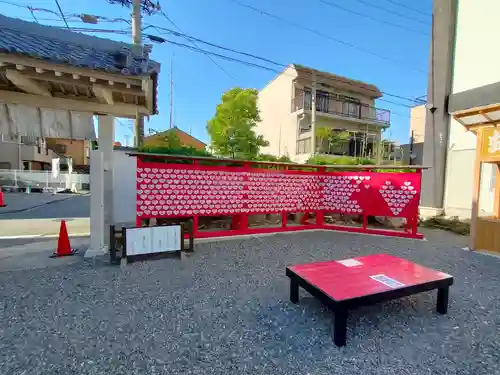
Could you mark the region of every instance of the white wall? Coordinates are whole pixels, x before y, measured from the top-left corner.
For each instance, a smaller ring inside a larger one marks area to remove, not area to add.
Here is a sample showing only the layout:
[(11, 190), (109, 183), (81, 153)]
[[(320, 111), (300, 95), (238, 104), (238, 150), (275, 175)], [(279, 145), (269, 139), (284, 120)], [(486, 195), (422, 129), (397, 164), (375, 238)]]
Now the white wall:
[[(496, 47), (499, 34), (494, 26), (497, 22), (500, 11), (500, 0), (459, 0), (458, 7), (455, 53), (454, 59), (452, 92), (456, 93), (486, 85), (500, 81), (500, 49)], [(458, 213), (462, 216), (470, 216), (472, 193), (473, 170), (475, 153), (476, 137), (472, 132), (467, 132), (463, 126), (456, 121), (452, 119), (450, 124), (445, 195), (445, 209), (447, 214)], [(493, 198), (491, 184), (493, 177), (493, 169), (489, 166), (485, 166), (482, 171), (480, 209), (481, 213), (489, 213), (493, 211)]]
[(112, 157), (113, 167), (113, 218), (115, 224), (135, 224), (136, 220), (136, 168), (137, 164), (136, 157), (128, 156), (125, 152), (121, 151), (115, 150)]
[(296, 149), (297, 123), (297, 114), (291, 113), (293, 79), (297, 76), (294, 67), (289, 67), (283, 73), (278, 76), (259, 92), (258, 99), (258, 106), (262, 120), (258, 125), (256, 130), (257, 134), (262, 135), (270, 143), (269, 147), (262, 148), (261, 152), (278, 156), (283, 155), (294, 156)]

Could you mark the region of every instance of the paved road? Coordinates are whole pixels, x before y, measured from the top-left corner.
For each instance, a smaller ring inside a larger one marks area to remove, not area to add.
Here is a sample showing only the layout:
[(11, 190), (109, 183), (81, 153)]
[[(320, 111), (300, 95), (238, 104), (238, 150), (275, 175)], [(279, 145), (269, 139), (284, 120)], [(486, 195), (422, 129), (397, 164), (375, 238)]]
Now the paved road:
[(74, 238), (70, 239), (71, 247), (78, 251), (75, 257), (64, 257), (56, 259), (49, 258), (54, 252), (57, 247), (57, 239), (34, 239), (28, 240), (24, 239), (16, 240), (0, 240), (0, 274), (5, 271), (20, 270), (26, 270), (40, 268), (48, 268), (80, 262), (83, 258), (85, 251), (88, 247), (89, 237), (84, 237), (80, 238)]
[(84, 196), (75, 196), (69, 199), (37, 207), (27, 211), (16, 213), (9, 213), (0, 215), (0, 220), (23, 219), (35, 219), (58, 218), (85, 218), (90, 216), (90, 198), (89, 194)]

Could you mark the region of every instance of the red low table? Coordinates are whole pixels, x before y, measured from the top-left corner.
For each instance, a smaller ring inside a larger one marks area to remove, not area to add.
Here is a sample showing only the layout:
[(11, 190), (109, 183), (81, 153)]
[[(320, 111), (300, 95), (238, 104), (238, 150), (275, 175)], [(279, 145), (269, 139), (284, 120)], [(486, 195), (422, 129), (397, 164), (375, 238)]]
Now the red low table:
[(334, 312), (334, 341), (337, 346), (343, 346), (346, 342), (346, 336), (347, 314), (350, 309), (365, 305), (369, 305), (414, 294), (437, 289), (437, 312), (443, 314), (447, 312), (449, 288), (453, 283), (453, 277), (448, 274), (421, 266), (412, 262), (386, 254), (379, 254), (336, 261), (321, 262), (290, 266), (286, 268), (286, 274), (290, 279), (290, 300), (294, 303), (298, 303), (299, 287), (301, 287), (317, 298)]

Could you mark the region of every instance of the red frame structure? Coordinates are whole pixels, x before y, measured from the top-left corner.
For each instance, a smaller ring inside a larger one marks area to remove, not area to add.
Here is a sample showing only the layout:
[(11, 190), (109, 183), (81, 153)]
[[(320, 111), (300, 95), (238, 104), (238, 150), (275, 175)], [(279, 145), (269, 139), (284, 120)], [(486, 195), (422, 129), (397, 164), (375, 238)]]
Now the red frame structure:
[[(421, 234), (417, 233), (418, 215), (418, 205), (420, 198), (421, 167), (409, 166), (319, 166), (266, 162), (237, 161), (225, 159), (201, 158), (148, 154), (134, 154), (137, 158), (137, 225), (142, 226), (144, 219), (179, 218), (192, 218), (194, 222), (194, 237), (200, 238), (317, 229), (325, 229), (413, 238), (422, 238)], [(407, 224), (404, 231), (368, 228), (368, 216), (384, 216), (406, 218)], [(198, 231), (199, 218), (205, 216), (232, 216), (232, 230), (208, 231)], [(282, 214), (282, 227), (254, 228), (248, 227), (248, 217), (253, 214)], [(326, 224), (323, 219), (326, 213), (363, 215), (363, 226), (359, 227)], [(316, 222), (309, 225), (305, 219), (298, 225), (289, 225), (286, 218), (289, 213), (315, 214)], [(380, 172), (380, 170), (393, 170), (397, 168), (401, 170), (412, 168), (410, 172)]]

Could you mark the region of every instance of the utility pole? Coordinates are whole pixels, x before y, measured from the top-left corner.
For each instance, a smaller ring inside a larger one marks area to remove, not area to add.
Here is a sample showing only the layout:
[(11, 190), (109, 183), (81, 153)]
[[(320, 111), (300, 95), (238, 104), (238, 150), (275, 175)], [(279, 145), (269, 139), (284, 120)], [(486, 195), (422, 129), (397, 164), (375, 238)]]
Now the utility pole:
[[(133, 0), (132, 5), (132, 35), (134, 51), (135, 54), (142, 55), (142, 43), (141, 20), (141, 0)], [(138, 147), (142, 146), (143, 142), (144, 132), (144, 117), (137, 113), (136, 116), (134, 126), (134, 130), (135, 146)]]
[[(132, 34), (133, 50), (134, 54), (143, 57), (144, 52), (142, 44), (141, 19), (142, 17), (141, 12), (146, 12), (149, 16), (161, 10), (158, 1), (156, 4), (151, 0), (106, 0), (112, 4), (118, 4), (127, 7), (132, 8)], [(137, 112), (134, 125), (134, 144), (137, 148), (142, 145), (144, 136), (144, 117)]]
[(173, 61), (172, 63), (173, 58), (171, 58), (170, 71), (170, 123), (169, 128), (172, 128), (173, 124)]
[(313, 70), (312, 76), (312, 80), (311, 101), (311, 129), (312, 133), (311, 138), (311, 149), (312, 155), (316, 155), (316, 74)]

